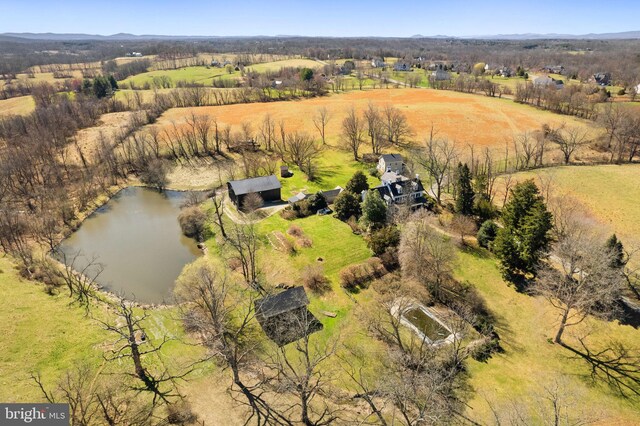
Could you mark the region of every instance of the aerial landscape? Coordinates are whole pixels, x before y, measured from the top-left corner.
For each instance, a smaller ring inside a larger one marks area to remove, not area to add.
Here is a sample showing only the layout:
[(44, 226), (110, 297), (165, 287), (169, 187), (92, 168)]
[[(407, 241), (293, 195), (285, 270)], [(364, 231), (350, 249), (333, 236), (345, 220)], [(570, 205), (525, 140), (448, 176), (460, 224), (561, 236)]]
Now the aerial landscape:
[(630, 1), (553, 3), (471, 5), (461, 0), (438, 4), (327, 1), (321, 4), (250, 0), (244, 5), (168, 1), (91, 4), (78, 0), (1, 4), (6, 23), (0, 32), (0, 425), (444, 425), (640, 425), (640, 20), (640, 5)]

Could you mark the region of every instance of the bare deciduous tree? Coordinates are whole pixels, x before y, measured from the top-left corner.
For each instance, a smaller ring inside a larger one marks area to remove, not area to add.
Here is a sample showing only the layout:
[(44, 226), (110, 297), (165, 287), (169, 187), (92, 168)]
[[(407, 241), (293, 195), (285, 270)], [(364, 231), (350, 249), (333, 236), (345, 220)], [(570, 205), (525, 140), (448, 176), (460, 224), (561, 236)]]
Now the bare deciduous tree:
[(399, 248), (399, 258), (403, 276), (413, 279), (424, 285), (435, 297), (439, 298), (441, 289), (451, 277), (453, 269), (453, 263), (456, 258), (454, 249), (448, 238), (434, 229), (430, 223), (430, 218), (421, 212), (413, 215), (402, 234), (401, 242)]
[(452, 166), (455, 162), (457, 155), (455, 147), (453, 143), (446, 139), (436, 139), (434, 129), (432, 128), (429, 138), (426, 143), (426, 146), (414, 150), (412, 155), (416, 164), (424, 168), (432, 179), (433, 185), (431, 189), (438, 203), (441, 204), (441, 193)]
[(348, 112), (342, 123), (342, 139), (343, 143), (351, 152), (355, 161), (359, 160), (358, 153), (361, 145), (362, 145), (364, 138), (364, 133), (365, 129), (363, 120), (358, 116), (354, 107), (351, 107)]
[(567, 227), (562, 237), (556, 244), (554, 248), (554, 258), (556, 265), (549, 264), (541, 272), (534, 288), (535, 293), (542, 295), (560, 312), (560, 323), (554, 339), (555, 343), (562, 343), (562, 337), (566, 327), (581, 323), (590, 313), (602, 316), (611, 315), (614, 303), (619, 298), (623, 283), (623, 277), (619, 270), (611, 267), (613, 253), (606, 248), (603, 242), (592, 234), (589, 228), (578, 222), (574, 222)]
[(329, 111), (326, 107), (320, 107), (316, 112), (312, 118), (314, 126), (318, 131), (321, 137), (323, 145), (326, 145), (326, 127), (332, 117), (331, 113)]

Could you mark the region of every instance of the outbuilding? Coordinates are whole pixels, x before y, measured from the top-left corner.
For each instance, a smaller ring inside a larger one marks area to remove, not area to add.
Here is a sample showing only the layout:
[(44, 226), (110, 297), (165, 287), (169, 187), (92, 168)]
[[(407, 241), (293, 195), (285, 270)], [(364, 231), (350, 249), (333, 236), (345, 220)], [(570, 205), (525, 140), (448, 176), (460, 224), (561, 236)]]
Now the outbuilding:
[(281, 201), (281, 184), (275, 175), (266, 176), (253, 178), (233, 181), (229, 181), (227, 185), (230, 198), (237, 208), (241, 208), (243, 205), (244, 199), (247, 195), (255, 193), (259, 195), (264, 202)]

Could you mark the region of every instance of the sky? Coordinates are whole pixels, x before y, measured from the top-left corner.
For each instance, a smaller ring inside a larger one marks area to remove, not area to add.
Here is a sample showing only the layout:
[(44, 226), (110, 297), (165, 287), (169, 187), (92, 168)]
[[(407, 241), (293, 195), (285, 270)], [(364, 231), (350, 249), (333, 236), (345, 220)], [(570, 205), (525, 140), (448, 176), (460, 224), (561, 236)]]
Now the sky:
[(439, 35), (460, 36), (537, 33), (588, 34), (640, 30), (640, 1), (636, 0), (567, 0), (503, 1), (439, 0), (408, 1), (402, 0), (337, 1), (331, 0), (284, 1), (254, 0), (233, 1), (203, 0), (113, 0), (107, 1), (85, 0), (0, 0), (0, 32), (33, 32), (78, 33), (109, 35), (122, 32), (136, 34), (221, 36), (246, 35), (358, 36), (407, 37), (418, 34), (428, 36)]

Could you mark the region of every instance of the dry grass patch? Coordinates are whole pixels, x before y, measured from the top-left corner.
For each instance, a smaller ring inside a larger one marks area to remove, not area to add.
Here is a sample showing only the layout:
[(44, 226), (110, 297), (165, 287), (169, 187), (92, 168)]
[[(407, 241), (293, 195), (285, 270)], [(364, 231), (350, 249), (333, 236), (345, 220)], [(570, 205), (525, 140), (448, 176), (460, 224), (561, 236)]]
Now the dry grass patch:
[(172, 122), (183, 123), (193, 110), (215, 116), (221, 124), (230, 124), (238, 129), (243, 121), (252, 122), (254, 130), (258, 129), (263, 118), (268, 113), (277, 122), (284, 119), (288, 131), (303, 130), (315, 136), (317, 132), (312, 123), (312, 117), (319, 107), (327, 107), (333, 115), (327, 127), (328, 140), (334, 144), (338, 142), (341, 131), (341, 122), (350, 106), (354, 106), (359, 110), (364, 110), (369, 102), (381, 105), (390, 104), (400, 109), (407, 117), (409, 123), (416, 133), (416, 140), (422, 140), (433, 126), (438, 130), (440, 136), (446, 136), (456, 141), (462, 146), (470, 143), (477, 146), (504, 147), (505, 142), (511, 140), (515, 133), (537, 130), (544, 124), (559, 125), (565, 121), (568, 125), (581, 126), (589, 125), (587, 121), (539, 110), (526, 105), (517, 104), (510, 100), (446, 91), (419, 89), (379, 89), (358, 91), (318, 98), (296, 101), (245, 104), (191, 108), (178, 108), (167, 111), (158, 121), (160, 127), (170, 126)]

